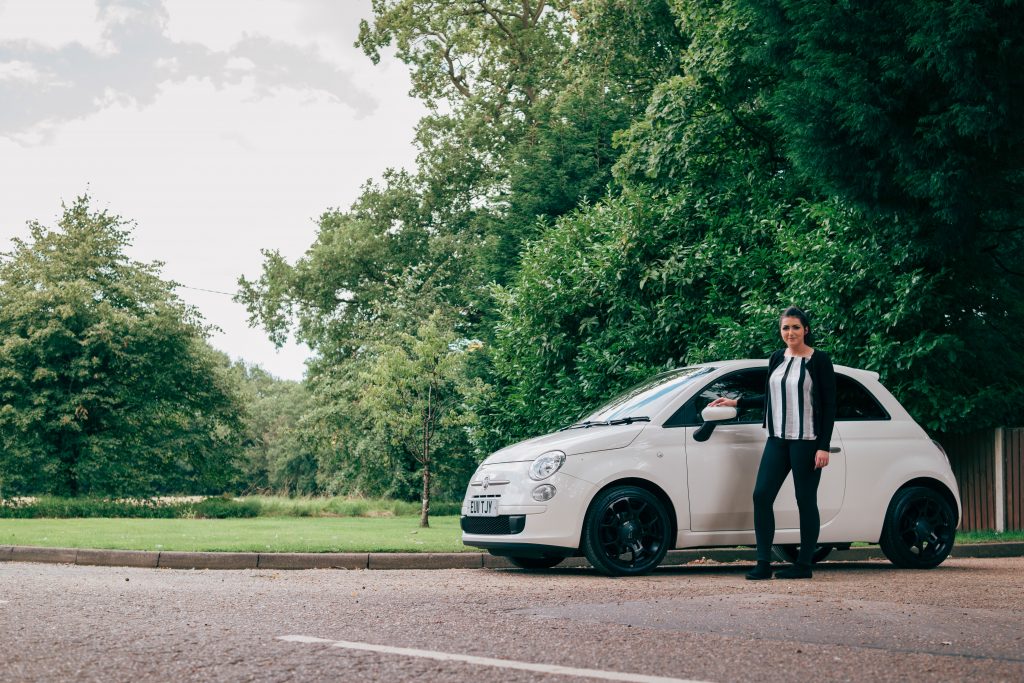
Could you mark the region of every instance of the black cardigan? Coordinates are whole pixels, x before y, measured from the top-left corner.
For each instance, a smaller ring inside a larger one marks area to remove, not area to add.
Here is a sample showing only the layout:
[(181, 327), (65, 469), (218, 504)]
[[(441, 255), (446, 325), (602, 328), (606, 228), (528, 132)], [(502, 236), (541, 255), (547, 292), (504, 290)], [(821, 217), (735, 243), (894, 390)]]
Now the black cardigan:
[[(826, 353), (816, 349), (807, 363), (807, 369), (812, 379), (812, 402), (817, 450), (829, 450), (836, 414), (836, 381), (832, 361)], [(780, 349), (773, 353), (769, 360), (768, 372), (765, 381), (765, 394), (739, 399), (737, 407), (740, 410), (740, 404), (759, 406), (763, 408), (763, 427), (767, 427), (767, 421), (771, 403), (768, 382), (772, 373), (785, 359), (785, 351)]]

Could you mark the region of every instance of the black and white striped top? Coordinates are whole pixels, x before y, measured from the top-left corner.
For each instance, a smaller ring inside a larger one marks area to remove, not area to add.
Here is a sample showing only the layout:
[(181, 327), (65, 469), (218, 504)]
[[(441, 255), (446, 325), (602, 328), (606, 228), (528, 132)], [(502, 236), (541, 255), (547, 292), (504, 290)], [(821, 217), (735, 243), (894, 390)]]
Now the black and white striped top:
[(769, 378), (770, 406), (771, 415), (768, 420), (771, 436), (793, 440), (816, 440), (814, 424), (812, 393), (813, 382), (810, 374), (806, 368), (809, 358), (788, 357), (777, 367)]

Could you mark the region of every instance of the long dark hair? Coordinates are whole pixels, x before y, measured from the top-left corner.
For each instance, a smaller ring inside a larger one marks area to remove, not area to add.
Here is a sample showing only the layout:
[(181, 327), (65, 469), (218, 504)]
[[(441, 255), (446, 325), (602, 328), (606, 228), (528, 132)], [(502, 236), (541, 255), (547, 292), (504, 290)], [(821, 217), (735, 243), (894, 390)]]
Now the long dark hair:
[(780, 326), (783, 318), (792, 317), (799, 319), (806, 332), (805, 333), (804, 343), (808, 346), (813, 346), (813, 337), (808, 316), (803, 310), (795, 306), (790, 306), (782, 313), (779, 319)]

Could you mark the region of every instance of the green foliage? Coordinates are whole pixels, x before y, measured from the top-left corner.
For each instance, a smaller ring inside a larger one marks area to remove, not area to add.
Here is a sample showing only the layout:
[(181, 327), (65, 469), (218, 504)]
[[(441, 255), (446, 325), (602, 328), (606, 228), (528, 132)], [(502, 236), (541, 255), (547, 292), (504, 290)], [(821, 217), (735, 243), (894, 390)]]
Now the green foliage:
[[(417, 498), (459, 496), (472, 463), (489, 450), (563, 425), (621, 388), (662, 368), (719, 358), (764, 356), (778, 346), (777, 313), (792, 302), (810, 310), (819, 345), (841, 363), (875, 370), (921, 423), (932, 429), (974, 428), (1024, 419), (1024, 344), (1016, 332), (1024, 323), (1021, 140), (1020, 3), (980, 0), (855, 3), (730, 0), (578, 0), (567, 2), (373, 0), (373, 18), (362, 24), (358, 44), (372, 60), (391, 45), (413, 73), (413, 93), (431, 108), (417, 129), (418, 169), (414, 174), (388, 172), (380, 184), (369, 183), (350, 210), (325, 212), (316, 243), (294, 266), (269, 253), (260, 280), (241, 284), (251, 316), (279, 341), (291, 330), (317, 352), (308, 379), (308, 411), (289, 413), (288, 428), (302, 434), (287, 490)], [(424, 394), (450, 398), (448, 417), (424, 428)], [(482, 340), (478, 352), (455, 354), (459, 340)], [(272, 488), (269, 456), (258, 478)]]
[[(421, 512), (421, 503), (394, 499), (336, 497), (297, 497), (289, 498), (273, 496), (242, 497), (242, 501), (251, 501), (259, 506), (260, 516), (269, 517), (293, 516), (298, 517), (386, 517), (419, 516)], [(431, 500), (431, 511), (434, 516), (458, 515), (461, 508), (461, 500)]]
[[(837, 25), (829, 12), (871, 13), (860, 5), (778, 3), (786, 12), (750, 8), (755, 3), (682, 0), (673, 5), (689, 43), (681, 61), (683, 72), (655, 88), (644, 116), (617, 138), (623, 152), (615, 171), (622, 193), (562, 219), (525, 251), (517, 279), (495, 293), (501, 312), (493, 354), (496, 375), (495, 400), (481, 411), (487, 448), (555, 428), (643, 374), (662, 367), (721, 358), (763, 356), (777, 346), (777, 313), (793, 302), (809, 310), (820, 344), (842, 363), (876, 370), (921, 423), (932, 429), (976, 428), (1024, 418), (1021, 363), (1010, 362), (1024, 351), (1015, 330), (1023, 323), (1018, 191), (1003, 192), (1020, 179), (1017, 134), (1004, 125), (1018, 109), (1016, 92), (986, 100), (1009, 108), (983, 124), (990, 135), (978, 155), (997, 154), (1004, 177), (993, 185), (1005, 230), (995, 242), (973, 239), (971, 221), (951, 224), (956, 252), (922, 196), (889, 175), (886, 192), (899, 201), (870, 201), (855, 184), (840, 189), (835, 178), (862, 161), (856, 153), (844, 160), (850, 140), (833, 146), (800, 132), (799, 125), (827, 127), (832, 135), (851, 135), (837, 119), (817, 119), (816, 105), (839, 107), (860, 95), (841, 78), (812, 94), (795, 86), (828, 69), (860, 66), (849, 54), (901, 42), (907, 22), (856, 23), (861, 40), (835, 43), (825, 38)], [(944, 135), (927, 154), (966, 160), (976, 153), (962, 135)], [(890, 9), (939, 31), (923, 3), (911, 10), (892, 2)], [(934, 198), (971, 212), (972, 201), (934, 184)], [(979, 55), (995, 51), (982, 32), (969, 33)], [(873, 150), (875, 157), (904, 155), (908, 164), (929, 145), (921, 145), (912, 153)], [(953, 21), (939, 45), (966, 39)], [(785, 13), (802, 18), (779, 28), (764, 28)], [(1017, 77), (1008, 75), (990, 82), (992, 94)], [(883, 85), (896, 92), (903, 87), (895, 76)], [(987, 79), (978, 63), (971, 66), (972, 77)], [(956, 191), (982, 192), (971, 180)], [(884, 147), (887, 134), (879, 130), (872, 139)], [(795, 41), (789, 54), (775, 42)], [(918, 82), (905, 87), (910, 98)]]
[(573, 10), (578, 19), (579, 49), (582, 68), (592, 74), (600, 73), (632, 116), (641, 114), (655, 88), (661, 83), (678, 74), (680, 69), (680, 58), (687, 46), (687, 39), (681, 32), (669, 3), (665, 0), (648, 0), (642, 3), (631, 0), (575, 0)]
[(167, 491), (205, 491), (223, 489), (233, 474), (240, 408), (223, 356), (209, 348), (198, 315), (173, 295), (173, 284), (159, 278), (158, 265), (133, 262), (123, 254), (129, 243), (128, 224), (119, 217), (91, 210), (86, 196), (67, 206), (56, 230), (32, 222), (29, 241), (18, 240), (0, 268), (0, 477), (5, 494), (27, 493), (145, 495)]
[(70, 498), (53, 496), (40, 496), (34, 498), (5, 500), (0, 505), (0, 518), (26, 519), (35, 518), (52, 518), (56, 519), (79, 518), (176, 518), (184, 516), (186, 511), (191, 509), (189, 504), (151, 499), (118, 499), (83, 497)]
[[(745, 56), (753, 66), (779, 72), (779, 82), (767, 99), (794, 170), (819, 191), (849, 202), (871, 216), (899, 215), (905, 224), (922, 230), (918, 241), (934, 250), (933, 258), (963, 257), (1001, 242), (1007, 229), (1019, 232), (1024, 200), (1024, 179), (1019, 162), (1024, 155), (1024, 75), (1018, 66), (1024, 57), (1024, 9), (1020, 2), (999, 0), (955, 0), (938, 4), (924, 0), (891, 0), (869, 3), (760, 1), (736, 3), (759, 47)], [(988, 268), (999, 266), (985, 257)]]
[(231, 369), (238, 379), (243, 403), (246, 407), (244, 418), (244, 438), (239, 466), (239, 477), (233, 489), (244, 491), (277, 491), (286, 494), (312, 494), (321, 490), (316, 478), (319, 447), (314, 435), (301, 420), (312, 409), (313, 399), (306, 384), (278, 379), (259, 368), (238, 363)]
[(212, 519), (241, 518), (255, 517), (260, 514), (260, 506), (252, 501), (239, 501), (226, 496), (207, 498), (185, 508), (187, 513), (181, 516), (193, 516), (197, 518)]
[(411, 463), (421, 477), (422, 525), (428, 525), (433, 476), (439, 475), (448, 480), (464, 481), (475, 467), (466, 436), (474, 418), (465, 408), (466, 402), (484, 390), (482, 382), (469, 380), (466, 373), (467, 357), (475, 345), (457, 337), (453, 321), (437, 309), (418, 328), (415, 334), (400, 333), (394, 343), (384, 346), (362, 375), (363, 388), (359, 403), (364, 412), (370, 432), (380, 443), (387, 443)]
[(16, 518), (20, 519), (39, 518), (156, 518), (163, 519), (186, 518), (207, 518), (212, 519), (254, 517), (260, 514), (260, 505), (252, 501), (240, 501), (227, 497), (213, 497), (198, 501), (167, 499), (120, 499), (85, 497), (70, 498), (51, 496), (41, 496), (31, 499), (5, 501), (0, 506), (0, 518)]

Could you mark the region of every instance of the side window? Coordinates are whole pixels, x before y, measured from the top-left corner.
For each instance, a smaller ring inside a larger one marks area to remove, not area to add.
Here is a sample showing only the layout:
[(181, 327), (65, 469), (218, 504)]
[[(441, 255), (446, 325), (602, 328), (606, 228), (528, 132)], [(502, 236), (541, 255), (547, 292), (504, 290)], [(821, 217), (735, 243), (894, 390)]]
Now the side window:
[(887, 420), (891, 417), (867, 389), (858, 382), (849, 377), (837, 373), (836, 377), (837, 387), (837, 409), (836, 420)]
[[(668, 427), (695, 426), (703, 423), (699, 413), (713, 400), (718, 397), (735, 398), (757, 396), (764, 394), (767, 368), (756, 368), (732, 373), (716, 380), (709, 384), (677, 410), (663, 426)], [(729, 423), (761, 423), (763, 414), (761, 407), (745, 406), (736, 419)]]

